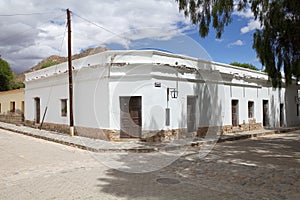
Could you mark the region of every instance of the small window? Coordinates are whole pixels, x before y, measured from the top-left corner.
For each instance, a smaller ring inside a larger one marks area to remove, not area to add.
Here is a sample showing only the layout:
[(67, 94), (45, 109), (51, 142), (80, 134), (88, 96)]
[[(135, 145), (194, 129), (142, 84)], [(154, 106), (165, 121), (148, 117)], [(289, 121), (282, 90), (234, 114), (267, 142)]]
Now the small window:
[[(299, 104), (297, 104), (297, 109), (296, 107), (297, 115), (298, 116), (299, 116), (299, 112), (300, 114), (299, 109)], [(0, 108), (0, 110), (1, 110), (1, 109)]]
[(11, 102), (10, 103), (10, 111), (11, 113), (15, 113), (15, 102), (13, 101)]
[(253, 101), (249, 101), (248, 104), (248, 118), (253, 118), (254, 116), (254, 102)]
[(61, 115), (62, 117), (66, 117), (67, 115), (67, 99), (62, 99), (61, 102)]

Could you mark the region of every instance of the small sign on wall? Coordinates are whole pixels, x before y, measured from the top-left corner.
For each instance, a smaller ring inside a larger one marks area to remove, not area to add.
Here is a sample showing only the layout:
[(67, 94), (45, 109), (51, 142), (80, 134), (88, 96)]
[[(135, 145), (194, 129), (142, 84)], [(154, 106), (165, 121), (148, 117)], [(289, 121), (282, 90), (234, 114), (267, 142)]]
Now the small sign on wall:
[(159, 82), (155, 82), (154, 86), (157, 87), (161, 87), (161, 83)]

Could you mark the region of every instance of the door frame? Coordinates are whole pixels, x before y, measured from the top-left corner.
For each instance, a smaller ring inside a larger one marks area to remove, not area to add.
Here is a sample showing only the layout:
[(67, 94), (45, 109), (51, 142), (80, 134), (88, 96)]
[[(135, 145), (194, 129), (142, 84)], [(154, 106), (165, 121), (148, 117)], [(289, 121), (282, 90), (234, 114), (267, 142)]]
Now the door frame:
[(34, 119), (35, 123), (39, 124), (41, 119), (40, 115), (41, 111), (40, 113), (41, 109), (41, 105), (40, 101), (41, 102), (39, 97), (35, 97), (34, 100)]
[[(196, 113), (197, 100), (197, 96), (192, 95), (188, 95), (187, 98), (187, 109), (186, 107), (187, 111), (187, 129), (188, 133), (193, 132), (197, 131), (196, 130), (196, 124), (197, 120)], [(192, 109), (191, 109), (188, 108), (189, 102), (189, 100), (192, 100)], [(190, 113), (190, 110), (192, 110), (195, 112), (191, 113)], [(191, 115), (192, 117), (193, 120), (191, 120)], [(194, 124), (191, 124), (192, 123)]]
[[(263, 127), (266, 127), (270, 126), (269, 123), (269, 100), (263, 99), (262, 102), (262, 123)], [(266, 108), (265, 106), (266, 104)]]
[(279, 123), (280, 127), (283, 127), (284, 125), (284, 104), (282, 103), (280, 103), (279, 108), (280, 106), (279, 110), (280, 108), (280, 114), (279, 112), (280, 117), (279, 121), (280, 119), (280, 125)]
[[(142, 134), (142, 96), (119, 96), (120, 112), (120, 138), (141, 138)], [(138, 105), (134, 105), (138, 107), (138, 123), (137, 125), (131, 117), (131, 111), (135, 111), (130, 109), (134, 108), (132, 107), (134, 106), (129, 103), (131, 103), (130, 99), (138, 99)], [(134, 128), (139, 132), (135, 135), (131, 134), (126, 132), (126, 129), (128, 124), (132, 126), (128, 128)], [(126, 110), (123, 110), (122, 103), (128, 101), (128, 112), (126, 108)], [(130, 119), (129, 123), (125, 124), (124, 125), (124, 121), (128, 121), (128, 118), (130, 118), (129, 121)]]
[[(232, 125), (232, 126), (237, 127), (235, 126), (239, 126), (239, 100), (237, 99), (232, 99), (231, 102), (231, 115), (232, 121), (231, 119)], [(234, 113), (233, 111), (234, 105), (236, 108), (235, 116), (236, 118), (234, 122)], [(235, 106), (234, 103), (235, 101), (236, 103), (236, 104)]]

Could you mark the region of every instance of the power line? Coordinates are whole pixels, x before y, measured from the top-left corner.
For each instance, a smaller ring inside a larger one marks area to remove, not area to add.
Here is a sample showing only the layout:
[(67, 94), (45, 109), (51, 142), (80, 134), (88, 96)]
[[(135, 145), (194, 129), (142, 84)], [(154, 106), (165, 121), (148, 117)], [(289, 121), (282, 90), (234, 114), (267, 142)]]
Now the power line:
[(37, 15), (41, 15), (52, 14), (56, 12), (41, 12), (39, 13), (22, 13), (8, 14), (0, 14), (0, 17), (5, 17), (20, 16), (24, 16)]
[[(2, 39), (1, 38), (1, 42), (3, 42), (12, 39), (10, 38), (14, 38), (16, 36), (21, 35), (34, 29), (37, 29), (37, 27), (32, 27), (34, 28), (30, 28), (26, 30), (12, 35), (6, 38)], [(65, 15), (66, 14), (63, 14), (58, 16), (54, 18), (51, 19), (56, 19), (61, 17)], [(41, 25), (38, 26), (41, 26), (50, 22), (49, 21), (48, 19), (47, 21), (44, 22), (46, 23), (42, 23)]]
[(67, 21), (65, 24), (65, 28), (62, 41), (60, 46), (59, 55), (60, 57), (61, 55), (63, 44), (67, 30)]
[[(60, 46), (59, 51), (59, 55), (57, 56), (61, 56), (62, 49), (64, 42), (65, 37), (67, 30), (67, 21), (65, 24), (65, 28), (62, 40)], [(48, 107), (50, 100), (50, 99), (54, 85), (54, 83), (53, 83), (51, 84), (50, 85), (50, 91), (49, 91), (47, 100), (46, 107)], [(58, 65), (55, 66), (55, 72), (57, 69)]]
[(120, 38), (124, 39), (129, 40), (129, 39), (123, 36), (121, 36), (118, 34), (100, 25), (96, 24), (96, 23), (89, 20), (80, 16), (77, 14), (73, 12), (71, 13), (78, 17), (87, 22), (93, 25), (106, 31), (109, 32), (114, 35)]

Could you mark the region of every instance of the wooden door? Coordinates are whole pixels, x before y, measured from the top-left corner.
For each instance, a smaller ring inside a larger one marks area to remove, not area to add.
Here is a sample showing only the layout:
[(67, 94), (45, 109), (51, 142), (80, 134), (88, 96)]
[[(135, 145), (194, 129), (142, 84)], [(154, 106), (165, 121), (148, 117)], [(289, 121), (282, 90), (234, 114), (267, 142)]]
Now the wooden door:
[(120, 135), (121, 138), (139, 138), (141, 137), (142, 117), (141, 96), (132, 96), (130, 97), (120, 97), (120, 112), (121, 110), (120, 117), (120, 124), (121, 128)]
[(263, 126), (269, 126), (269, 109), (268, 100), (263, 100)]
[(238, 120), (239, 116), (238, 112), (239, 114), (238, 104), (238, 100), (232, 100), (232, 126), (237, 126), (239, 125), (239, 121)]
[(280, 104), (280, 127), (284, 126), (283, 125), (284, 119), (284, 110), (283, 112), (284, 105), (282, 104)]
[(21, 103), (21, 109), (22, 121), (26, 120), (24, 119), (25, 107), (25, 103), (23, 100)]
[(40, 98), (36, 97), (38, 98), (35, 98), (35, 123), (38, 123), (39, 125), (40, 121)]
[(23, 100), (21, 103), (21, 114), (24, 115), (25, 109), (25, 104)]
[(187, 96), (187, 128), (188, 132), (194, 132), (196, 129), (196, 97), (194, 96)]

